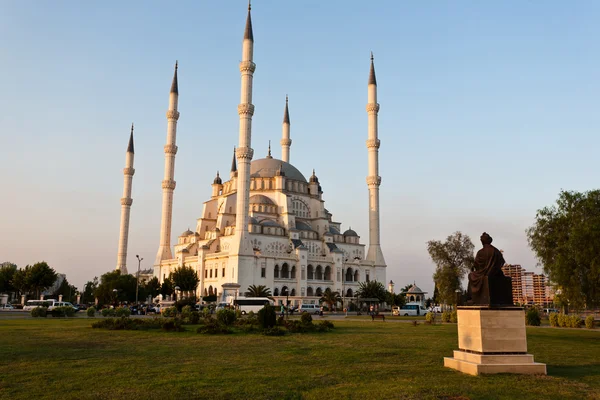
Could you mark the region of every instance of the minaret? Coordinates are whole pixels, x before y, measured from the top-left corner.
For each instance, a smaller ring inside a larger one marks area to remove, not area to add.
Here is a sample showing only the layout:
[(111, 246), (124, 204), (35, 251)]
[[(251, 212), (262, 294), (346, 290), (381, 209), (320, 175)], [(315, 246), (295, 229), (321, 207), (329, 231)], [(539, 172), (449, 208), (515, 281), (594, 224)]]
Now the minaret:
[(233, 155), (230, 173), (230, 178), (234, 179), (233, 178), (237, 175), (236, 153), (236, 151), (235, 146), (233, 150)]
[(248, 213), (250, 177), (250, 166), (253, 155), (253, 150), (251, 147), (251, 130), (252, 118), (254, 111), (254, 106), (252, 103), (252, 88), (253, 76), (256, 66), (253, 61), (253, 47), (254, 43), (253, 36), (251, 18), (251, 7), (249, 2), (247, 18), (243, 40), (242, 57), (239, 67), (241, 74), (241, 92), (240, 103), (238, 106), (238, 113), (240, 118), (239, 135), (239, 143), (236, 153), (238, 165), (237, 195), (236, 214), (236, 234), (239, 240), (236, 246), (238, 249), (238, 254), (245, 255), (253, 254), (248, 238)]
[[(154, 266), (158, 266), (162, 260), (172, 259), (172, 254), (170, 245), (171, 237), (172, 210), (173, 202), (173, 192), (176, 186), (176, 182), (174, 181), (175, 157), (177, 152), (176, 137), (177, 122), (180, 115), (178, 111), (178, 84), (177, 73), (178, 65), (176, 61), (174, 74), (169, 99), (169, 108), (166, 114), (167, 120), (167, 135), (166, 144), (164, 147), (165, 157), (164, 178), (162, 182), (163, 195), (162, 200), (162, 209), (160, 242), (158, 251)], [(155, 277), (157, 275), (155, 270)]]
[(367, 260), (372, 261), (375, 266), (386, 266), (380, 245), (379, 187), (381, 183), (381, 177), (379, 176), (378, 151), (380, 144), (378, 137), (378, 112), (380, 107), (377, 101), (377, 86), (374, 66), (373, 55), (371, 52), (371, 61), (369, 78), (368, 83), (368, 103), (365, 108), (368, 114), (368, 139), (366, 143), (368, 151), (368, 164), (369, 174), (366, 179), (369, 190), (369, 246), (367, 256)]
[(280, 142), (282, 146), (282, 161), (289, 163), (290, 149), (292, 142), (290, 138), (290, 122), (288, 104), (288, 97), (286, 94), (286, 102), (284, 112), (282, 134), (282, 138)]
[(126, 265), (127, 257), (128, 235), (130, 215), (130, 211), (133, 200), (131, 197), (132, 185), (133, 176), (135, 172), (134, 165), (134, 150), (133, 133), (134, 127), (132, 122), (130, 137), (126, 154), (126, 158), (125, 167), (123, 171), (124, 177), (124, 183), (123, 196), (121, 199), (121, 209), (120, 232), (118, 248), (118, 256), (116, 270), (120, 270), (122, 274), (127, 274), (127, 269)]

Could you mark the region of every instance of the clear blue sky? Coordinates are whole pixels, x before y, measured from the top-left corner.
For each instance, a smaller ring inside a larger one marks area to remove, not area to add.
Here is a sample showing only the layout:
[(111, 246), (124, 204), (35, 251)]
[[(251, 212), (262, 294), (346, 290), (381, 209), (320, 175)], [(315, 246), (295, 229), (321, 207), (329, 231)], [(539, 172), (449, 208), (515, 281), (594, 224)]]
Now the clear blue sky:
[[(265, 155), (269, 138), (278, 157), (285, 94), (290, 96), (292, 163), (308, 176), (315, 167), (323, 188), (327, 207), (344, 228), (351, 226), (368, 242), (366, 116), (365, 110), (370, 50), (374, 51), (381, 108), (379, 122), (383, 252), (389, 265), (387, 276), (401, 286), (414, 281), (431, 293), (433, 268), (426, 250), (426, 240), (442, 239), (458, 229), (471, 236), (477, 246), (480, 233), (488, 230), (508, 261), (535, 271), (535, 260), (527, 245), (525, 229), (532, 224), (537, 209), (554, 202), (560, 189), (587, 190), (599, 187), (600, 114), (597, 110), (599, 71), (600, 3), (593, 1), (431, 2), (312, 0), (302, 2), (255, 0), (253, 6), (255, 57), (253, 144), (256, 159)], [(23, 266), (43, 259), (78, 285), (115, 267), (117, 249), (124, 162), (130, 124), (135, 121), (136, 173), (134, 177), (128, 264), (130, 271), (136, 269), (135, 253), (144, 257), (142, 267), (151, 267), (158, 246), (168, 95), (175, 60), (179, 60), (180, 113), (173, 224), (173, 236), (196, 224), (217, 169), (227, 173), (238, 134), (239, 70), (246, 1), (140, 2), (0, 2), (0, 82), (0, 144), (2, 193), (0, 203), (0, 258)]]

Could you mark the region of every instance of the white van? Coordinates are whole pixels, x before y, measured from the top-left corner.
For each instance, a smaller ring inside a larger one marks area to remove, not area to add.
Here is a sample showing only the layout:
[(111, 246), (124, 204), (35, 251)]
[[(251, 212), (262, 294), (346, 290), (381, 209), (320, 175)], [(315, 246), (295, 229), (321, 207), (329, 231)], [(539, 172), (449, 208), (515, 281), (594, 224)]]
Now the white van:
[(46, 307), (48, 308), (53, 307), (57, 300), (53, 299), (46, 299), (44, 300), (28, 300), (23, 308), (23, 311), (30, 311), (37, 307)]
[(310, 314), (319, 314), (320, 312), (320, 306), (313, 304), (302, 304), (298, 310), (299, 313), (306, 312), (308, 312)]
[(425, 315), (430, 312), (422, 305), (418, 303), (408, 303), (408, 304), (401, 306), (398, 315), (405, 316), (425, 316)]

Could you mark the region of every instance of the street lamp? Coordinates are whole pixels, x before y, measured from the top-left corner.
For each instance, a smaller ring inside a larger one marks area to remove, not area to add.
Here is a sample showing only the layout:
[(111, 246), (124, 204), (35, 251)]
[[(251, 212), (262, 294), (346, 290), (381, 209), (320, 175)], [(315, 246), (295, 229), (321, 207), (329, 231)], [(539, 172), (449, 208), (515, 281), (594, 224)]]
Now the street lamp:
[[(456, 296), (455, 298), (456, 306), (457, 308), (460, 304), (461, 289), (456, 289), (455, 292)], [(456, 308), (455, 309), (456, 311)]]
[(136, 306), (138, 306), (138, 302), (139, 284), (139, 278), (141, 262), (144, 259), (137, 255), (136, 256), (137, 260), (138, 258), (138, 268), (136, 280), (136, 297), (135, 302)]
[(177, 301), (177, 291), (181, 290), (180, 289), (180, 287), (179, 286), (175, 286), (174, 289), (174, 301)]
[(115, 308), (116, 308), (117, 299), (118, 289), (117, 290), (116, 288), (112, 290), (114, 298)]

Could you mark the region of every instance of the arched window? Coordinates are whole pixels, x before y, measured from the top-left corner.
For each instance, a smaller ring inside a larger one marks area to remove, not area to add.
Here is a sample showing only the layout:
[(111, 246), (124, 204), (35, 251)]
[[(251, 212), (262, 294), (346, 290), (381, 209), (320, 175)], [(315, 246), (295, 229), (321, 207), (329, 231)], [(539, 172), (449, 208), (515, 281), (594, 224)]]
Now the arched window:
[(308, 287), (307, 290), (307, 296), (308, 296), (312, 297), (313, 295), (313, 289), (312, 287)]
[(314, 278), (314, 267), (312, 265), (308, 265), (307, 272), (307, 279), (309, 280), (313, 280)]
[(289, 267), (287, 263), (285, 263), (282, 265), (281, 274), (281, 278), (289, 279)]
[(275, 265), (274, 270), (274, 278), (279, 278), (279, 266), (277, 265)]
[(319, 297), (321, 297), (323, 293), (322, 289), (319, 286), (316, 290), (315, 295)]
[(213, 295), (213, 289), (212, 284), (210, 287), (209, 285), (209, 289), (208, 293), (210, 297), (211, 296)]
[(273, 294), (273, 296), (279, 296), (279, 289), (277, 288), (275, 288)]
[(353, 297), (353, 292), (351, 288), (350, 288), (347, 290), (346, 297)]
[(291, 271), (291, 278), (294, 279), (296, 278), (296, 267), (294, 266), (292, 266)]
[(331, 280), (331, 267), (326, 265), (324, 275), (324, 280)]
[(319, 280), (323, 280), (323, 270), (322, 266), (318, 265), (316, 269), (316, 279)]
[(411, 295), (409, 299), (411, 301), (409, 302), (414, 302), (414, 296)]
[(296, 293), (295, 288), (293, 288), (290, 293), (290, 296), (296, 296)]
[(350, 282), (353, 280), (352, 277), (352, 269), (350, 268), (348, 268), (345, 275), (345, 281)]
[(354, 274), (354, 281), (357, 282), (359, 281), (359, 270), (356, 270)]
[(284, 296), (289, 295), (288, 287), (287, 286), (283, 286), (281, 290), (281, 295)]

